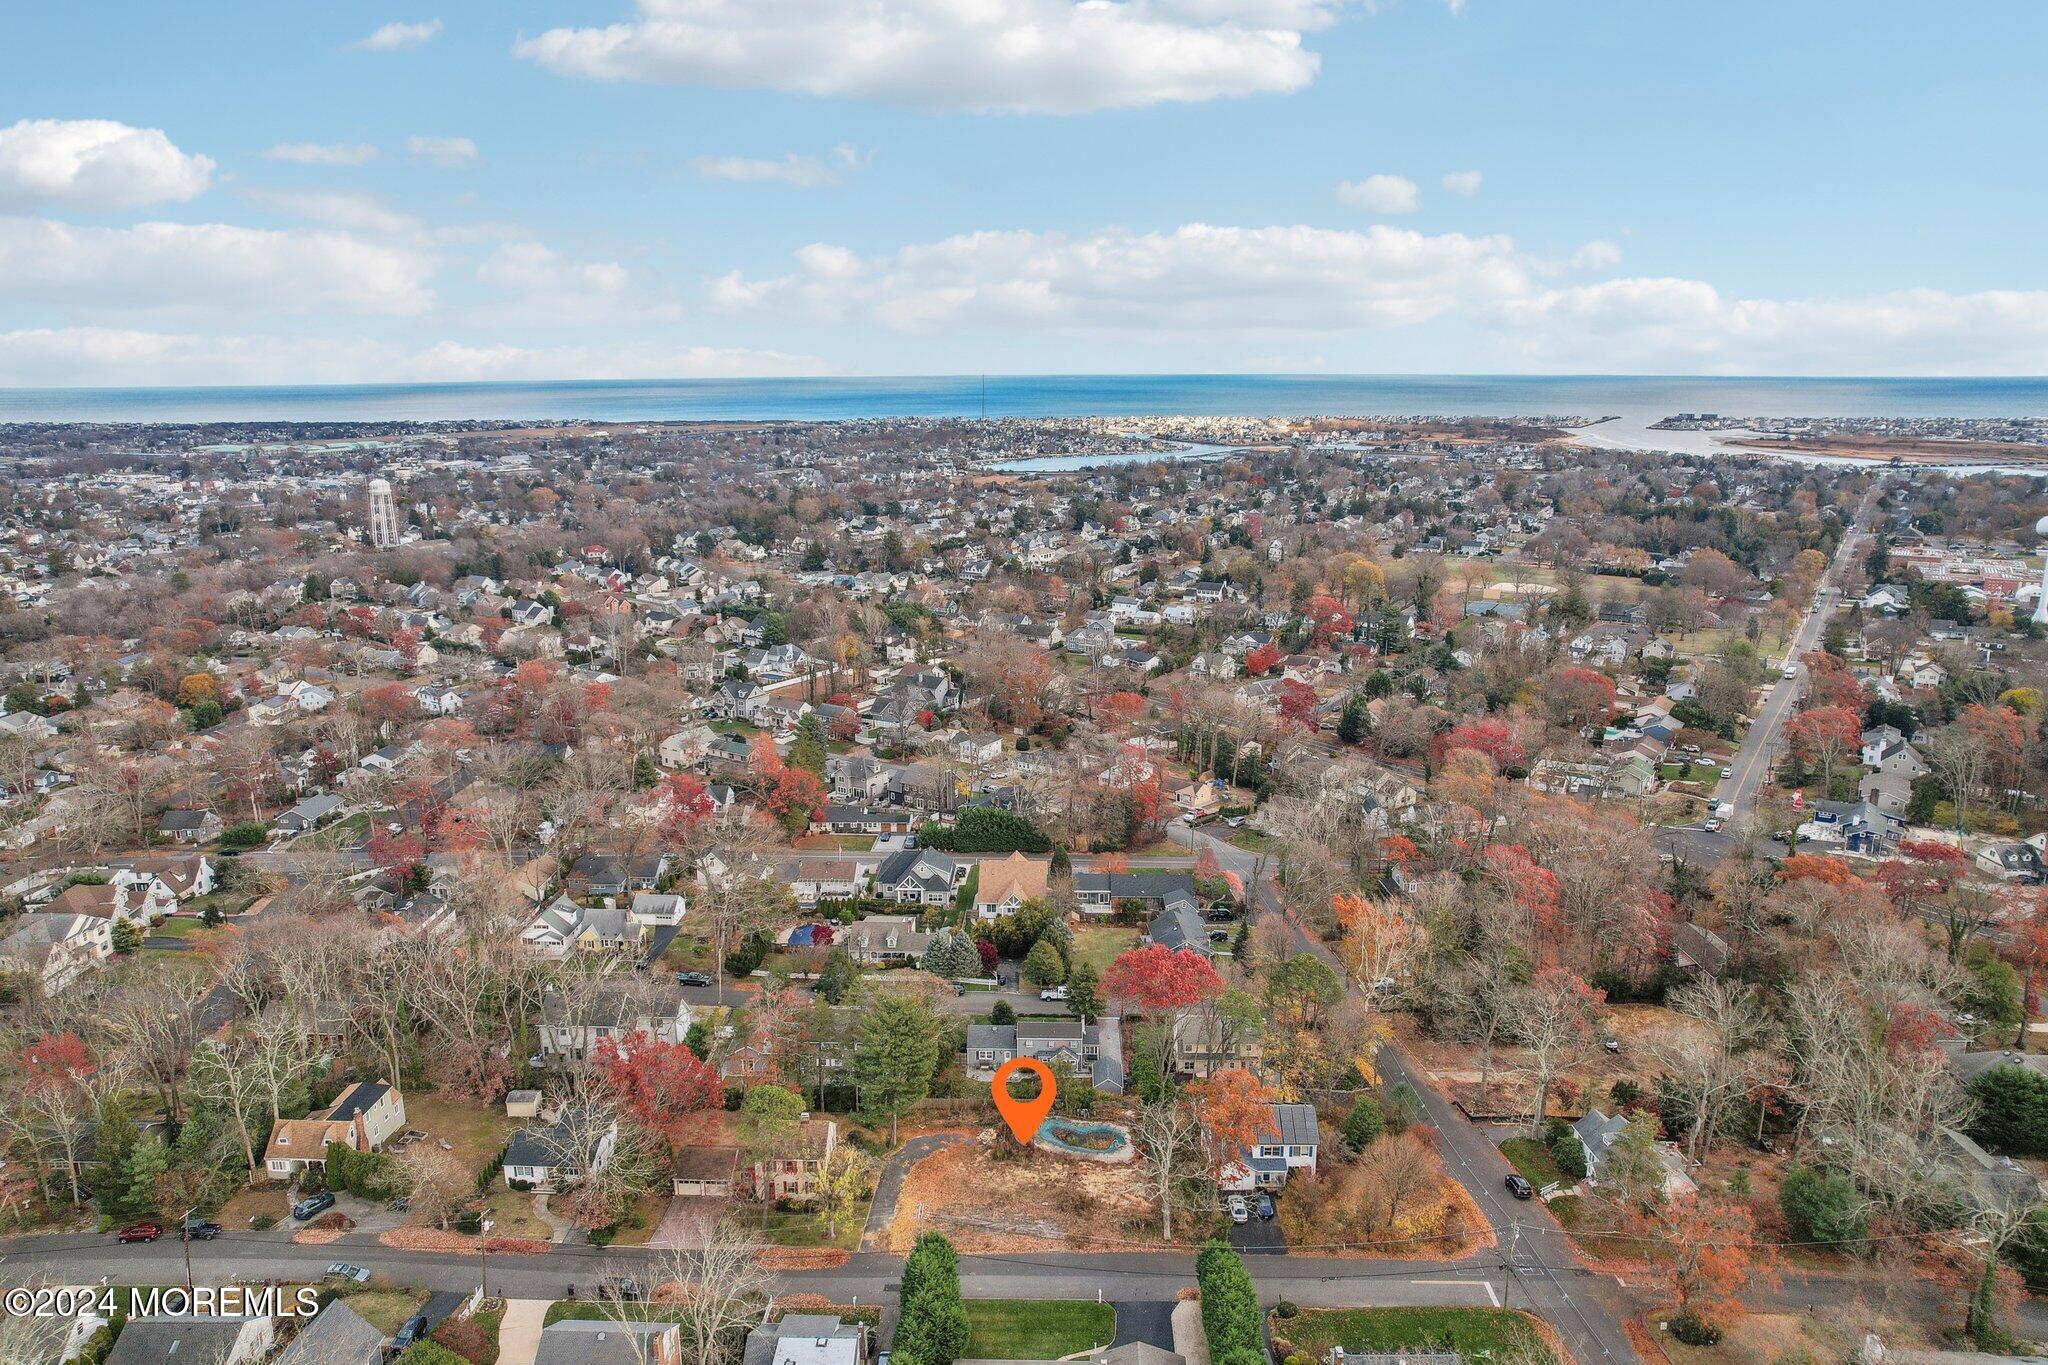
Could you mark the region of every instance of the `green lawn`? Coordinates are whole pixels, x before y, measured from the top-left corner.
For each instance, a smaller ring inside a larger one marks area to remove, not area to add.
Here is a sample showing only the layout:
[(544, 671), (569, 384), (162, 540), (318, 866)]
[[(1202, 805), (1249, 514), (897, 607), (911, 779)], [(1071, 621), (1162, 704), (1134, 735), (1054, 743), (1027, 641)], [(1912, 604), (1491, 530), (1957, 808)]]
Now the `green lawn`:
[(196, 918), (173, 917), (165, 920), (148, 930), (149, 936), (176, 938), (185, 938), (205, 928)]
[(370, 814), (359, 811), (334, 824), (313, 831), (296, 840), (293, 847), (312, 850), (333, 850), (350, 847), (370, 833)]
[(785, 1212), (774, 1210), (767, 1211), (763, 1239), (778, 1246), (805, 1248), (833, 1247), (851, 1252), (856, 1250), (869, 1213), (869, 1201), (864, 1200), (838, 1216), (836, 1235), (829, 1234), (825, 1217), (817, 1213), (806, 1211)]
[(428, 1297), (426, 1291), (404, 1290), (364, 1290), (343, 1295), (350, 1307), (372, 1325), (388, 1336), (394, 1334), (415, 1313)]
[(1074, 931), (1075, 955), (1079, 961), (1092, 967), (1099, 977), (1121, 953), (1137, 945), (1139, 938), (1139, 930), (1119, 926), (1098, 924), (1083, 924)]
[(1231, 830), (1224, 836), (1226, 842), (1240, 849), (1250, 852), (1257, 853), (1265, 850), (1270, 842), (1265, 834), (1246, 826)]
[(1565, 1179), (1544, 1144), (1534, 1139), (1526, 1138), (1515, 1138), (1502, 1143), (1501, 1149), (1515, 1169), (1539, 1189)]
[(1085, 1301), (970, 1299), (965, 1303), (970, 1325), (970, 1337), (964, 1356), (971, 1359), (1052, 1360), (1113, 1341), (1115, 1330), (1115, 1310), (1109, 1305)]
[[(630, 1320), (672, 1322), (678, 1320), (679, 1308), (673, 1303), (632, 1302), (621, 1304), (601, 1304), (580, 1298), (553, 1302), (544, 1316), (544, 1326), (567, 1320), (580, 1321)], [(594, 1293), (598, 1287), (594, 1277), (583, 1293)]]
[(1302, 1354), (1320, 1360), (1337, 1344), (1348, 1352), (1417, 1349), (1453, 1350), (1470, 1360), (1520, 1347), (1535, 1350), (1541, 1359), (1551, 1359), (1527, 1317), (1515, 1311), (1491, 1308), (1402, 1307), (1373, 1309), (1305, 1310), (1295, 1319), (1274, 1321), (1274, 1333), (1286, 1339)]

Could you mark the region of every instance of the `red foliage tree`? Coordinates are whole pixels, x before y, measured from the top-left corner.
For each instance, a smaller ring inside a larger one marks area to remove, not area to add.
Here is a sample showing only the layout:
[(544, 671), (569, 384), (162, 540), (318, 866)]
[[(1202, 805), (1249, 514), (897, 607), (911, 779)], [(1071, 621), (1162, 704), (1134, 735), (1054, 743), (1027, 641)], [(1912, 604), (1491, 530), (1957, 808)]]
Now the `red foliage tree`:
[(658, 783), (651, 794), (653, 804), (659, 815), (661, 839), (672, 847), (688, 843), (691, 834), (716, 811), (706, 785), (692, 774), (679, 772), (667, 776)]
[(1119, 734), (1128, 732), (1144, 713), (1147, 705), (1146, 699), (1136, 692), (1118, 691), (1103, 699), (1097, 708), (1098, 720), (1105, 730), (1111, 733)]
[(1285, 679), (1279, 685), (1277, 703), (1280, 715), (1284, 720), (1311, 730), (1316, 728), (1317, 695), (1312, 687), (1295, 679)]
[(1255, 678), (1265, 676), (1279, 663), (1282, 657), (1280, 650), (1275, 645), (1267, 644), (1258, 647), (1248, 652), (1244, 657), (1244, 665), (1247, 675)]
[(1493, 761), (1497, 769), (1503, 770), (1521, 766), (1527, 757), (1525, 745), (1512, 726), (1500, 718), (1486, 717), (1456, 726), (1438, 742), (1438, 758), (1453, 749), (1464, 748), (1483, 753)]
[(1208, 958), (1191, 949), (1169, 949), (1159, 944), (1150, 944), (1123, 952), (1104, 972), (1100, 984), (1104, 997), (1120, 1000), (1145, 1011), (1170, 1014), (1199, 1005), (1220, 995), (1225, 986)]
[(1789, 746), (1804, 764), (1821, 768), (1824, 785), (1830, 782), (1836, 765), (1860, 748), (1862, 719), (1860, 711), (1838, 706), (1821, 706), (1802, 711), (1787, 723), (1785, 731)]
[(1349, 635), (1354, 627), (1354, 620), (1337, 599), (1326, 594), (1316, 594), (1309, 602), (1307, 615), (1313, 627), (1313, 644), (1318, 647), (1327, 647), (1337, 638)]
[(1551, 718), (1557, 725), (1576, 730), (1603, 719), (1613, 710), (1617, 693), (1615, 683), (1603, 673), (1586, 667), (1573, 666), (1558, 669), (1547, 678), (1542, 687), (1543, 703)]
[(644, 1032), (636, 1032), (619, 1043), (608, 1037), (601, 1039), (594, 1057), (596, 1076), (609, 1094), (638, 1125), (664, 1139), (674, 1151), (693, 1127), (687, 1115), (722, 1108), (725, 1101), (722, 1083), (715, 1068), (679, 1043), (671, 1043)]

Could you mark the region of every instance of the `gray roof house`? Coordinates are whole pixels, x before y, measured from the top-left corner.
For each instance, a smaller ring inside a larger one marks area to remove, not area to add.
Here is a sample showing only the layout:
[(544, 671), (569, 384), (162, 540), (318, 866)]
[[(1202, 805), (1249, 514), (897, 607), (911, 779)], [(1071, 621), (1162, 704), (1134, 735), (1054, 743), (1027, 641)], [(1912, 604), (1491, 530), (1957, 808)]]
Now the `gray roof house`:
[(1075, 872), (1074, 884), (1082, 911), (1104, 914), (1112, 913), (1118, 903), (1127, 900), (1142, 901), (1150, 912), (1185, 910), (1198, 911), (1200, 903), (1191, 876), (1184, 874), (1157, 874), (1134, 872)]
[(676, 1322), (645, 1322), (621, 1323), (604, 1320), (564, 1320), (545, 1327), (533, 1357), (534, 1365), (675, 1365), (680, 1357), (680, 1332)]
[(989, 1079), (1003, 1063), (1020, 1056), (1064, 1065), (1072, 1075), (1088, 1075), (1096, 1089), (1111, 1093), (1123, 1093), (1125, 1083), (1120, 1018), (1110, 1015), (1091, 1025), (1079, 1020), (1022, 1019), (1008, 1025), (970, 1024), (962, 1061), (969, 1074)]
[(106, 1357), (103, 1365), (186, 1365), (190, 1362), (202, 1362), (206, 1365), (247, 1365), (264, 1357), (274, 1341), (274, 1322), (269, 1316), (234, 1318), (149, 1317), (130, 1319)]
[(1206, 958), (1211, 955), (1206, 930), (1192, 907), (1181, 906), (1176, 908), (1163, 910), (1152, 919), (1147, 929), (1147, 941), (1176, 951), (1185, 949), (1197, 952)]
[(329, 1303), (311, 1323), (305, 1326), (271, 1365), (380, 1365), (385, 1336), (344, 1302), (337, 1300)]
[(765, 1323), (752, 1329), (746, 1338), (743, 1365), (864, 1365), (867, 1348), (867, 1330), (863, 1324), (845, 1322), (837, 1316), (791, 1313), (773, 1323)]

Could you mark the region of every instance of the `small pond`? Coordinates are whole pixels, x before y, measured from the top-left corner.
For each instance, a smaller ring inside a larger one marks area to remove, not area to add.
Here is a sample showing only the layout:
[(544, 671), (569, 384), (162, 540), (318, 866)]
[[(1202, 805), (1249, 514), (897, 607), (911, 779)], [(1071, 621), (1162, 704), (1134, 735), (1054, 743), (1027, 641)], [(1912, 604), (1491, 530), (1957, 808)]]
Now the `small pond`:
[(1037, 1144), (1060, 1153), (1097, 1161), (1118, 1162), (1129, 1160), (1135, 1153), (1128, 1129), (1119, 1124), (1103, 1122), (1087, 1122), (1050, 1118), (1042, 1124), (1035, 1138)]

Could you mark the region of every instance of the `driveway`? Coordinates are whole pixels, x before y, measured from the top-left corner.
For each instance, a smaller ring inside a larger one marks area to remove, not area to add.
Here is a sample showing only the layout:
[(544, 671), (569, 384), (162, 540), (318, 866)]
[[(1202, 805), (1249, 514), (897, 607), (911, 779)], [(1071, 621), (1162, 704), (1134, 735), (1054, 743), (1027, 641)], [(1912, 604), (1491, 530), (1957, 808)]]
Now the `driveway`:
[(707, 1197), (676, 1197), (671, 1202), (660, 1223), (650, 1236), (647, 1245), (651, 1247), (688, 1250), (699, 1250), (708, 1245), (711, 1230), (731, 1206), (729, 1200)]
[(1172, 1314), (1176, 1305), (1175, 1301), (1119, 1301), (1112, 1305), (1116, 1314), (1115, 1331), (1112, 1347), (1142, 1342), (1169, 1351), (1173, 1350)]
[[(1277, 1219), (1261, 1219), (1254, 1213), (1245, 1224), (1233, 1224), (1229, 1229), (1227, 1240), (1231, 1246), (1246, 1254), (1286, 1254), (1286, 1244)], [(1248, 1196), (1248, 1202), (1255, 1204), (1257, 1196)]]
[(941, 1149), (967, 1140), (964, 1135), (955, 1133), (930, 1135), (909, 1140), (886, 1160), (877, 1182), (875, 1196), (860, 1245), (861, 1251), (881, 1250), (887, 1229), (895, 1214), (906, 1173), (916, 1162)]
[(509, 1299), (500, 1326), (499, 1338), (498, 1365), (534, 1365), (546, 1313), (552, 1301), (545, 1299)]

